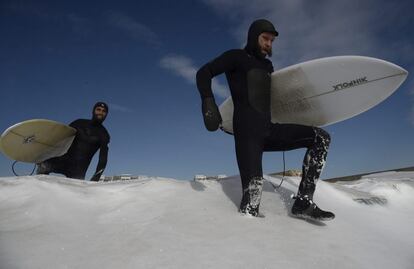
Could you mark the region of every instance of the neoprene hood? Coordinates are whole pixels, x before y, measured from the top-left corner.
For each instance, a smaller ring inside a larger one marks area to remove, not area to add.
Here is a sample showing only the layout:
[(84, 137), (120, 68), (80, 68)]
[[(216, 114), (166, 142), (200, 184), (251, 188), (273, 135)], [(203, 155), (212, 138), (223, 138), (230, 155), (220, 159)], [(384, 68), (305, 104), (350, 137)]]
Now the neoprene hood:
[[(95, 113), (94, 113), (96, 108), (99, 107), (101, 107), (105, 109), (107, 114), (106, 115), (108, 114), (109, 110), (109, 109), (108, 105), (104, 102), (100, 102), (102, 101), (98, 102), (94, 105), (92, 112), (92, 119), (95, 120), (96, 120)], [(106, 116), (105, 117), (102, 121), (99, 122), (103, 122), (105, 120)]]
[(250, 26), (248, 32), (248, 40), (245, 49), (248, 53), (252, 54), (261, 58), (263, 58), (263, 54), (260, 51), (258, 44), (258, 38), (261, 33), (267, 32), (272, 33), (276, 36), (280, 35), (279, 34), (276, 30), (273, 24), (269, 21), (265, 19), (258, 19), (253, 22)]

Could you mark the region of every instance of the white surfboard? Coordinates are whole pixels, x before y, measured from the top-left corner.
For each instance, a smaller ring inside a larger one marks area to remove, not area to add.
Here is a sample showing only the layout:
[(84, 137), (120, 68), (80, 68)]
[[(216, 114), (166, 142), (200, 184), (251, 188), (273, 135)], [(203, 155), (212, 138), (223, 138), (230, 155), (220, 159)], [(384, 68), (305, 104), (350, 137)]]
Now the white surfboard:
[[(404, 81), (408, 74), (406, 70), (390, 62), (374, 58), (359, 56), (337, 56), (313, 60), (284, 68), (273, 73), (271, 87), (271, 118), (273, 123), (293, 123), (320, 127), (346, 120), (370, 109), (389, 97)], [(221, 128), (226, 132), (233, 133), (233, 104), (231, 96), (220, 105), (219, 109), (223, 120)]]
[(66, 153), (72, 143), (76, 133), (76, 129), (73, 128), (61, 123), (49, 120), (41, 119), (34, 119), (15, 124), (4, 131), (0, 138), (0, 148), (1, 152), (11, 159), (23, 162), (34, 163), (39, 163), (50, 158), (60, 156)]

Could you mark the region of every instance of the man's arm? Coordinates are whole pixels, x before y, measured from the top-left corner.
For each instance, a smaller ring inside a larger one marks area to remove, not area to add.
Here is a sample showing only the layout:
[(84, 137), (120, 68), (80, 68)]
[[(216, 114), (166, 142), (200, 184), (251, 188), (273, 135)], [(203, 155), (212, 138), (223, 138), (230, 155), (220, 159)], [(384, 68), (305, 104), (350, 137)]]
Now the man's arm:
[(202, 101), (202, 111), (203, 115), (204, 123), (206, 127), (209, 131), (216, 131), (221, 123), (222, 121), (218, 108), (216, 104), (211, 86), (212, 82), (212, 78), (216, 76), (225, 72), (230, 72), (235, 69), (236, 64), (237, 56), (239, 52), (236, 50), (232, 50), (224, 53), (220, 56), (212, 61), (206, 64), (198, 70), (196, 77), (197, 85)]
[(69, 124), (70, 127), (77, 129), (80, 127), (82, 120), (80, 119), (78, 119), (74, 121)]
[(84, 135), (85, 133), (84, 128), (85, 130), (85, 120), (81, 119), (77, 119), (69, 124), (69, 126), (77, 130), (76, 135), (78, 137)]
[(202, 99), (209, 98), (214, 98), (211, 86), (212, 78), (223, 73), (231, 71), (235, 69), (236, 63), (237, 58), (239, 53), (238, 50), (231, 50), (224, 53), (210, 62), (201, 67), (198, 71), (196, 77), (197, 87), (199, 91), (200, 95)]
[(106, 143), (103, 144), (100, 148), (99, 159), (95, 173), (91, 179), (91, 181), (99, 181), (99, 180), (105, 169), (107, 164), (108, 150), (109, 152), (108, 148), (109, 138)]

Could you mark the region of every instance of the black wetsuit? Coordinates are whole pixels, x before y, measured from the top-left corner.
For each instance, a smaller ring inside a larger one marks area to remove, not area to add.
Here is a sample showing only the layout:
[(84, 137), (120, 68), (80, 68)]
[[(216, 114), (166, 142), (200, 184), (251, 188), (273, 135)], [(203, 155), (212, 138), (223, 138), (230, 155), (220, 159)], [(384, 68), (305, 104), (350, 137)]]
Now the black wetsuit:
[(257, 216), (259, 208), (263, 181), (262, 160), (263, 151), (282, 151), (303, 148), (308, 149), (303, 162), (303, 175), (298, 194), (312, 196), (315, 189), (315, 183), (319, 176), (324, 165), (330, 141), (329, 134), (319, 128), (293, 124), (271, 124), (270, 103), (270, 88), (271, 80), (270, 76), (273, 71), (272, 63), (259, 53), (257, 46), (258, 37), (264, 30), (259, 27), (250, 29), (248, 43), (245, 49), (236, 49), (228, 51), (202, 67), (197, 74), (197, 85), (202, 99), (214, 98), (211, 87), (212, 78), (220, 74), (225, 73), (229, 86), (234, 105), (233, 124), (237, 161), (240, 172), (243, 190), (243, 196), (239, 211)]
[(64, 174), (67, 177), (79, 179), (84, 179), (91, 160), (98, 149), (100, 150), (99, 159), (95, 174), (91, 180), (98, 181), (106, 166), (108, 153), (108, 144), (110, 140), (110, 137), (105, 127), (99, 122), (95, 120), (79, 119), (69, 124), (69, 125), (77, 130), (75, 138), (67, 153), (59, 157), (52, 158), (40, 164), (39, 167), (38, 174), (48, 174), (51, 172)]

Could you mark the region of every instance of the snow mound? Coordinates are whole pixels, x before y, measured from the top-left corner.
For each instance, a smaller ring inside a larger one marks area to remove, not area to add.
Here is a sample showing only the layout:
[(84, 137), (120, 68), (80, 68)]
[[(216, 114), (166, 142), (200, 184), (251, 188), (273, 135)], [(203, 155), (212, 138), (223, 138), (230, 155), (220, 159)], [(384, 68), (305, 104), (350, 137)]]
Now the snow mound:
[(414, 206), (414, 172), (386, 172), (382, 173), (374, 174), (364, 176), (359, 180), (347, 182), (338, 182), (337, 187), (341, 188), (340, 186), (346, 187), (347, 191), (350, 193), (359, 193), (355, 196), (361, 196), (361, 198), (370, 196), (383, 199), (393, 211), (411, 210)]
[[(290, 196), (296, 193), (299, 177), (287, 177), (280, 188), (275, 190), (281, 178), (266, 176), (261, 209), (266, 218), (249, 218), (240, 215), (237, 210), (241, 195), (240, 178), (232, 177), (218, 181), (190, 182), (164, 178), (149, 177), (131, 181), (98, 183), (47, 176), (0, 178), (0, 268), (213, 268), (385, 268), (411, 268), (414, 263), (414, 217), (413, 189), (414, 173), (401, 173), (381, 175), (370, 175), (356, 182), (334, 183), (318, 182), (315, 200), (320, 207), (336, 213), (336, 219), (326, 223), (313, 223), (290, 217), (289, 212), (292, 202)], [(362, 195), (380, 195), (386, 197), (388, 203), (368, 205), (356, 202), (355, 197)]]

